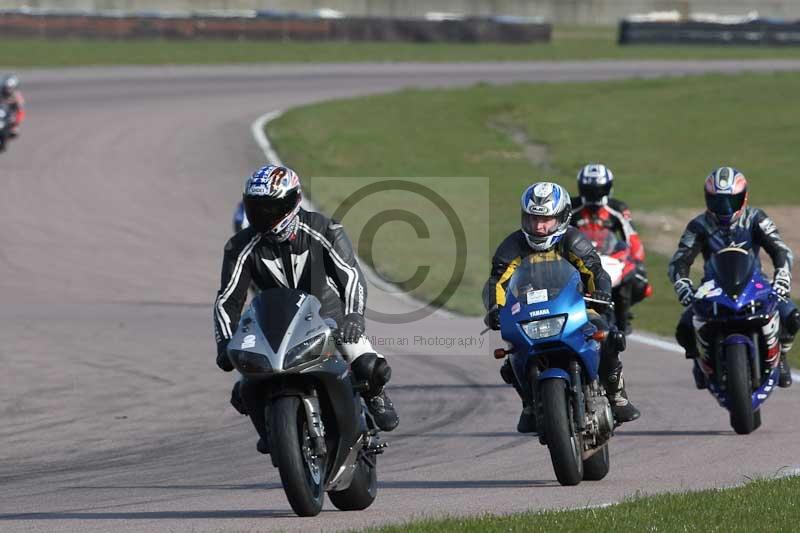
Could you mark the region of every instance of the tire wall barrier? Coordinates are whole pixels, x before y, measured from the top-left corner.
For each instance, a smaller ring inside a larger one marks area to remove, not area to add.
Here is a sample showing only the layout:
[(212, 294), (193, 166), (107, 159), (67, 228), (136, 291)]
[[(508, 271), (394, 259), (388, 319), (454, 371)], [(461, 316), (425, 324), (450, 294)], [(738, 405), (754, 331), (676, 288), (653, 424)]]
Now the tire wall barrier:
[(634, 22), (622, 20), (619, 27), (619, 44), (703, 44), (726, 45), (800, 45), (800, 22), (776, 22), (761, 20), (737, 24), (727, 24), (700, 22)]
[(469, 18), (454, 20), (437, 20), (367, 17), (323, 18), (289, 16), (221, 17), (199, 16), (113, 16), (98, 14), (57, 14), (37, 15), (22, 13), (0, 12), (0, 37), (135, 39), (151, 38), (180, 39), (210, 38), (215, 39), (329, 41), (373, 41), (533, 43), (550, 41), (552, 28), (550, 24), (491, 18)]

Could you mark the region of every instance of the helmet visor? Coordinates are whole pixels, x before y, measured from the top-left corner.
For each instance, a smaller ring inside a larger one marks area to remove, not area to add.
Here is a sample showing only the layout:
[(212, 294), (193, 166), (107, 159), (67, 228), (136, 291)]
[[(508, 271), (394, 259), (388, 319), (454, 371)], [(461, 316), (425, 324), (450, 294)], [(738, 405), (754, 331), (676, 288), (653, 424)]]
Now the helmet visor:
[(585, 201), (592, 203), (599, 203), (610, 193), (610, 186), (590, 185), (579, 185), (579, 193), (581, 197), (585, 199)]
[(746, 195), (746, 193), (733, 194), (735, 195), (725, 194), (706, 194), (706, 200), (707, 208), (712, 212), (721, 216), (729, 216), (734, 214), (739, 211), (743, 207)]
[(521, 224), (524, 231), (530, 235), (542, 237), (548, 236), (556, 232), (559, 225), (559, 221), (557, 216), (549, 215), (551, 216), (535, 215), (523, 211)]
[(300, 198), (299, 191), (295, 190), (290, 192), (285, 198), (261, 197), (251, 197), (245, 196), (243, 201), (248, 220), (253, 227), (260, 231), (269, 231), (298, 205)]

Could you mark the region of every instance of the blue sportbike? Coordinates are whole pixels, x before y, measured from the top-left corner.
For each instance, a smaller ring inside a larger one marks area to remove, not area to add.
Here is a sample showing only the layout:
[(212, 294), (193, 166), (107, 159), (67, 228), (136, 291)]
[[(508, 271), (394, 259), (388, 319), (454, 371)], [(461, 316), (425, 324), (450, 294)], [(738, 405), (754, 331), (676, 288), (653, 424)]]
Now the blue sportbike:
[(609, 455), (608, 442), (613, 433), (614, 421), (609, 402), (598, 379), (600, 359), (600, 344), (606, 332), (600, 331), (589, 321), (579, 272), (565, 258), (531, 255), (524, 259), (509, 281), (506, 293), (506, 303), (500, 311), (501, 336), (511, 346), (507, 349), (500, 349), (495, 352), (497, 359), (508, 355), (514, 372), (525, 393), (533, 400), (541, 443), (547, 445), (558, 481), (563, 485), (576, 485), (582, 480), (600, 480), (609, 472)]
[(703, 281), (695, 293), (693, 306), (695, 333), (700, 354), (699, 365), (705, 375), (708, 389), (721, 405), (729, 411), (731, 427), (739, 434), (749, 434), (761, 425), (760, 410), (765, 400), (777, 386), (779, 374), (780, 350), (780, 319), (778, 309), (780, 298), (760, 271), (759, 264), (752, 252), (737, 247), (729, 247), (716, 252), (707, 264)]

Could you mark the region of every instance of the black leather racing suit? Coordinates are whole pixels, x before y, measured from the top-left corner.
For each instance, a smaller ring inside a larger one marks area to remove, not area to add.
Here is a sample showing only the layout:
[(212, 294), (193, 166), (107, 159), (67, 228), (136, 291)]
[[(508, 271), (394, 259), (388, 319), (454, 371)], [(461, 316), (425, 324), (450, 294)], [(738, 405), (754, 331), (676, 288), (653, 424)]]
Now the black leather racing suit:
[(365, 314), (367, 293), (366, 281), (355, 257), (351, 243), (341, 225), (318, 213), (300, 209), (296, 223), (297, 227), (293, 238), (281, 243), (270, 242), (251, 227), (244, 229), (233, 236), (225, 246), (220, 287), (214, 307), (215, 336), (219, 351), (224, 349), (236, 328), (251, 282), (260, 290), (279, 287), (295, 288), (313, 295), (321, 301), (321, 316), (334, 319), (340, 325), (344, 316), (351, 313)]
[[(705, 263), (716, 252), (727, 247), (737, 247), (752, 251), (758, 260), (761, 247), (769, 255), (776, 269), (781, 268), (792, 269), (793, 255), (791, 250), (782, 239), (775, 224), (763, 210), (748, 206), (736, 222), (728, 227), (719, 227), (715, 218), (706, 212), (699, 215), (689, 222), (679, 242), (678, 248), (671, 259), (668, 269), (668, 275), (671, 283), (683, 278), (689, 278), (691, 266), (698, 254), (702, 254)], [(692, 309), (690, 306), (683, 312), (676, 329), (676, 340), (686, 350), (687, 358), (696, 358), (698, 355)], [(779, 310), (784, 329), (796, 307), (790, 299), (779, 304)], [(791, 333), (790, 338), (784, 338), (785, 345), (790, 346), (795, 334)]]

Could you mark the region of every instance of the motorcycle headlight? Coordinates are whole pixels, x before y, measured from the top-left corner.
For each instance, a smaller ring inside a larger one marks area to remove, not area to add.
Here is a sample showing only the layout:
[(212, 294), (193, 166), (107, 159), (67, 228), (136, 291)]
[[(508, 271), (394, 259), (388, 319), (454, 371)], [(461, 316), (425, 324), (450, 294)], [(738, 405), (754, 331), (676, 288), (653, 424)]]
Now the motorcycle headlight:
[(560, 334), (566, 321), (566, 316), (558, 316), (532, 321), (522, 325), (524, 331), (530, 339), (535, 340), (556, 336)]
[(325, 332), (302, 342), (291, 349), (286, 354), (284, 361), (284, 369), (286, 369), (306, 363), (320, 357), (326, 335)]
[(239, 350), (230, 350), (228, 354), (231, 361), (242, 373), (251, 374), (267, 374), (273, 372), (272, 367), (267, 357), (261, 354), (248, 352)]

